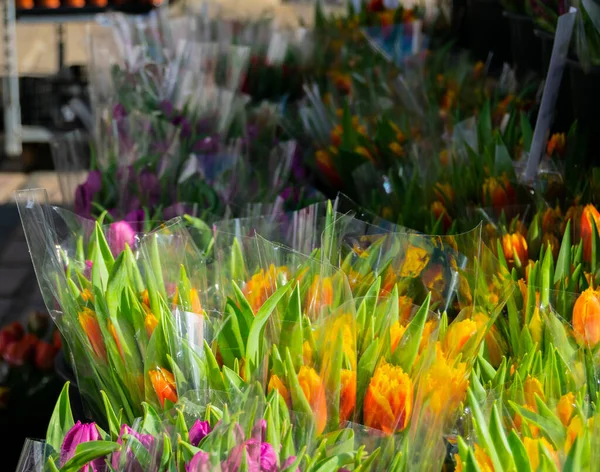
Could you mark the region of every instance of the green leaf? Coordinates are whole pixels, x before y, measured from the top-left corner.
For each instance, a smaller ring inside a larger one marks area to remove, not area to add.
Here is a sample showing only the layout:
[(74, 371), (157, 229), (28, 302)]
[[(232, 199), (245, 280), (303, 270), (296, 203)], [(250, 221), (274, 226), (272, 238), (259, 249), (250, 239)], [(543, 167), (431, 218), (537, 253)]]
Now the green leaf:
[(429, 292), (425, 300), (409, 324), (406, 330), (398, 344), (393, 356), (393, 362), (400, 367), (406, 372), (411, 372), (416, 359), (424, 327), (427, 319), (431, 297), (431, 292)]
[(473, 423), (479, 439), (490, 458), (494, 467), (494, 470), (502, 470), (500, 459), (496, 450), (493, 439), (492, 439), (490, 430), (488, 427), (487, 422), (480, 408), (479, 404), (470, 388), (468, 392), (469, 405), (471, 406), (473, 415)]
[(503, 466), (504, 470), (515, 470), (515, 465), (512, 458), (511, 449), (508, 439), (505, 434), (505, 430), (496, 401), (492, 408), (492, 412), (490, 420), (490, 426), (489, 431), (500, 460)]
[(260, 342), (262, 335), (263, 329), (273, 311), (279, 302), (286, 294), (290, 288), (289, 284), (278, 288), (275, 292), (262, 306), (257, 313), (253, 321), (247, 343), (246, 352), (246, 360), (245, 367), (246, 379), (252, 378), (252, 374), (259, 362)]
[(522, 137), (523, 141), (523, 149), (527, 152), (530, 150), (533, 136), (533, 131), (530, 123), (525, 112), (521, 111), (520, 120)]
[(83, 468), (87, 464), (92, 461), (106, 456), (119, 449), (120, 445), (115, 442), (107, 441), (92, 441), (79, 444), (76, 448), (75, 455), (61, 468), (61, 472), (76, 472)]
[(142, 425), (141, 424), (143, 433), (152, 435), (155, 437), (159, 437), (162, 433), (162, 423), (160, 418), (156, 411), (152, 406), (145, 402), (142, 405), (144, 409), (144, 415)]
[(105, 409), (106, 417), (108, 421), (109, 426), (109, 430), (111, 437), (111, 439), (116, 441), (119, 435), (120, 431), (121, 424), (118, 420), (113, 408), (107, 395), (103, 390), (101, 393)]
[(71, 410), (69, 396), (69, 381), (64, 386), (61, 392), (51, 418), (49, 424), (46, 436), (46, 441), (56, 452), (60, 451), (63, 440), (69, 430), (74, 426), (74, 422)]
[(571, 269), (571, 221), (568, 220), (562, 241), (555, 270), (553, 283), (556, 284), (560, 281), (565, 280), (569, 276)]
[(513, 459), (515, 464), (516, 469), (515, 470), (519, 472), (532, 472), (528, 455), (525, 447), (515, 430), (513, 429), (510, 433), (508, 437), (508, 441), (510, 445)]
[(282, 353), (288, 348), (296, 368), (299, 368), (303, 361), (303, 342), (304, 338), (302, 324), (302, 311), (300, 293), (300, 287), (297, 283), (291, 295), (285, 314), (282, 320), (281, 333), (279, 338)]

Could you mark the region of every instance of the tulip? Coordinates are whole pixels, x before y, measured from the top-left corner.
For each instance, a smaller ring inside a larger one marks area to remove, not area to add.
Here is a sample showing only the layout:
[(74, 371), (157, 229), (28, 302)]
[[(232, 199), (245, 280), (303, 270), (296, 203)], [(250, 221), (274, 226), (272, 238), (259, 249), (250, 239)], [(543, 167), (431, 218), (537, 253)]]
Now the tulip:
[(194, 446), (197, 447), (204, 437), (206, 437), (212, 430), (210, 425), (208, 421), (196, 420), (189, 432), (190, 443)]
[[(79, 420), (67, 433), (61, 446), (60, 455), (60, 466), (62, 466), (75, 455), (77, 446), (87, 442), (100, 440), (101, 436), (95, 423), (88, 423), (82, 424)], [(99, 458), (89, 463), (81, 470), (85, 472), (95, 472), (104, 470), (104, 458)]]
[(431, 206), (430, 210), (434, 217), (437, 223), (441, 218), (442, 228), (446, 233), (452, 224), (452, 219), (448, 213), (447, 209), (445, 207), (442, 202), (438, 201), (434, 201)]
[(24, 329), (22, 325), (18, 322), (14, 322), (9, 325), (5, 326), (0, 332), (0, 356), (3, 356), (6, 350), (9, 345), (18, 341), (23, 337), (24, 333)]
[[(474, 456), (478, 467), (481, 472), (494, 472), (494, 468), (493, 463), (491, 459), (487, 453), (477, 444), (475, 444), (474, 451)], [(455, 472), (464, 472), (464, 465), (459, 455), (455, 455), (456, 463)]]
[(463, 348), (471, 338), (477, 334), (478, 330), (477, 324), (474, 320), (466, 319), (459, 322), (454, 322), (449, 326), (444, 339), (444, 351), (450, 359), (451, 358), (455, 357)]
[(92, 203), (95, 195), (101, 191), (102, 185), (102, 179), (99, 171), (90, 171), (85, 182), (77, 187), (75, 192), (74, 207), (75, 214), (85, 217), (91, 217)]
[(548, 142), (547, 147), (547, 155), (552, 157), (555, 153), (559, 156), (563, 156), (565, 151), (566, 145), (566, 139), (564, 133), (556, 133), (551, 136)]
[(53, 335), (52, 344), (56, 351), (60, 350), (62, 346), (62, 340), (59, 330), (54, 330)]
[(341, 369), (341, 379), (340, 404), (339, 408), (340, 422), (349, 421), (356, 405), (356, 386), (357, 380), (355, 371), (346, 369)]
[(79, 313), (78, 319), (89, 341), (96, 356), (105, 361), (106, 361), (106, 349), (104, 344), (100, 327), (95, 313), (90, 308), (83, 308), (82, 312)]
[(147, 313), (144, 320), (144, 324), (148, 337), (151, 337), (155, 329), (158, 324), (158, 320), (155, 315), (151, 312), (150, 312), (148, 313)]
[[(121, 460), (121, 453), (123, 450), (123, 446), (121, 449), (113, 452), (111, 460), (111, 465), (114, 470), (126, 470), (129, 472), (143, 472), (143, 470), (136, 458), (132, 450), (127, 447), (126, 464), (120, 464)], [(141, 434), (135, 431), (126, 425), (122, 425), (117, 442), (120, 446), (127, 445), (128, 440), (123, 437), (126, 436), (131, 436), (138, 440), (146, 450), (150, 451), (154, 443), (155, 438), (150, 434)], [(125, 465), (125, 468), (120, 466)]]
[[(567, 437), (565, 443), (565, 452), (568, 453), (576, 439), (584, 432), (584, 422), (581, 417), (577, 413), (571, 420), (567, 428)], [(593, 432), (593, 418), (588, 419), (588, 426)]]
[(455, 197), (455, 193), (453, 187), (448, 183), (437, 183), (434, 187), (434, 194), (435, 198), (446, 205), (454, 203)]
[(268, 391), (269, 393), (274, 390), (277, 390), (282, 397), (285, 401), (289, 408), (291, 405), (291, 397), (289, 391), (281, 380), (277, 375), (273, 374), (269, 380), (268, 387)]
[(580, 294), (574, 306), (572, 320), (575, 336), (578, 342), (591, 347), (595, 347), (600, 341), (600, 292), (590, 288)]
[(408, 425), (411, 416), (413, 404), (413, 384), (411, 379), (401, 368), (382, 361), (376, 370), (368, 386), (364, 401), (364, 422), (366, 426), (383, 431), (388, 434), (404, 430)]
[(319, 150), (315, 152), (316, 164), (320, 171), (333, 186), (338, 187), (343, 184), (342, 180), (337, 171), (334, 164), (333, 159), (331, 155), (328, 151), (324, 150)]
[(490, 177), (486, 179), (483, 185), (483, 201), (491, 203), (495, 210), (499, 213), (507, 207), (516, 204), (516, 194), (506, 175), (499, 178), (495, 177)]
[(173, 374), (167, 370), (159, 367), (157, 370), (150, 370), (149, 373), (152, 384), (162, 406), (164, 407), (165, 400), (168, 400), (173, 403), (176, 403), (178, 399), (175, 381)]
[(526, 264), (529, 260), (528, 255), (528, 249), (527, 242), (521, 233), (514, 233), (512, 234), (505, 234), (502, 239), (502, 244), (504, 255), (508, 262), (515, 263), (518, 257), (520, 265)]
[(533, 411), (537, 412), (537, 404), (535, 400), (536, 394), (541, 400), (545, 400), (544, 390), (542, 385), (540, 381), (536, 378), (528, 376), (524, 384), (524, 388), (525, 400), (526, 406)]
[(35, 359), (35, 364), (38, 369), (44, 371), (51, 371), (54, 366), (54, 359), (56, 355), (56, 351), (53, 345), (44, 341), (39, 341), (36, 346)]
[(540, 445), (545, 448), (546, 451), (555, 463), (557, 468), (560, 469), (559, 457), (557, 452), (550, 443), (544, 438), (536, 439), (532, 439), (526, 436), (523, 441), (529, 460), (532, 471), (537, 471), (540, 465)]
[(298, 374), (298, 381), (306, 399), (311, 407), (315, 417), (317, 434), (321, 434), (325, 428), (327, 420), (327, 409), (325, 391), (322, 381), (320, 377), (315, 370), (309, 367), (302, 366)]
[[(291, 466), (296, 460), (296, 456), (290, 456), (282, 463), (281, 470), (284, 470)], [(298, 467), (295, 472), (300, 472), (300, 470)]]
[(569, 392), (560, 398), (556, 408), (559, 418), (564, 426), (567, 427), (569, 424), (575, 408), (575, 395), (571, 392)]
[(110, 225), (108, 236), (108, 243), (114, 255), (118, 256), (121, 252), (125, 250), (126, 245), (133, 246), (135, 239), (135, 231), (129, 223), (125, 221), (120, 221)]
[(10, 343), (6, 348), (4, 354), (4, 358), (10, 365), (21, 366), (25, 364), (34, 358), (38, 339), (35, 335), (28, 333), (23, 336), (20, 340)]
[(331, 278), (327, 277), (321, 279), (320, 276), (316, 275), (308, 291), (306, 301), (307, 311), (312, 314), (318, 315), (323, 307), (330, 306), (333, 302), (333, 287)]
[(596, 206), (590, 204), (584, 207), (581, 216), (581, 239), (583, 240), (584, 250), (584, 260), (587, 262), (591, 262), (592, 256), (592, 237), (596, 236), (593, 232), (592, 219), (596, 227), (596, 231), (600, 230), (600, 212), (594, 207)]
[(428, 406), (435, 415), (445, 414), (450, 415), (455, 411), (466, 396), (467, 389), (469, 384), (466, 363), (462, 362), (455, 363), (446, 357), (439, 343), (436, 346), (436, 361), (426, 370), (425, 395), (429, 400)]
[[(247, 300), (256, 314), (269, 297), (275, 292), (280, 281), (285, 281), (289, 278), (287, 267), (275, 267), (272, 263), (267, 271), (262, 268), (259, 272), (252, 276), (251, 280), (246, 283), (242, 291)], [(201, 314), (201, 307), (197, 306), (199, 309)], [(199, 306), (199, 299), (196, 301)]]
[(248, 470), (259, 472), (278, 472), (277, 460), (277, 456), (273, 447), (270, 443), (262, 442), (252, 438), (233, 448), (229, 456), (225, 462), (220, 465), (223, 472), (237, 472), (240, 468), (242, 461), (242, 454), (246, 454), (246, 458), (248, 465)]
[(210, 458), (208, 454), (203, 451), (199, 451), (194, 455), (192, 459), (185, 467), (186, 472), (210, 472), (212, 468), (210, 462)]

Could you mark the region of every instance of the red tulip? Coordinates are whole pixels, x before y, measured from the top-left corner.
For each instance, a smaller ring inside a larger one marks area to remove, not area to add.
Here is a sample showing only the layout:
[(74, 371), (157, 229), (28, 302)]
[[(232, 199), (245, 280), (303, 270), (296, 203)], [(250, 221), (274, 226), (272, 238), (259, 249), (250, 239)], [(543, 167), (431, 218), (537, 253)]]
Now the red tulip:
[(27, 333), (21, 340), (9, 343), (4, 353), (4, 359), (10, 364), (16, 366), (20, 366), (32, 359), (35, 353), (35, 350), (38, 339), (35, 335)]
[(39, 341), (36, 346), (35, 359), (35, 364), (38, 369), (42, 371), (50, 371), (53, 369), (56, 352), (55, 348), (51, 344), (44, 341)]

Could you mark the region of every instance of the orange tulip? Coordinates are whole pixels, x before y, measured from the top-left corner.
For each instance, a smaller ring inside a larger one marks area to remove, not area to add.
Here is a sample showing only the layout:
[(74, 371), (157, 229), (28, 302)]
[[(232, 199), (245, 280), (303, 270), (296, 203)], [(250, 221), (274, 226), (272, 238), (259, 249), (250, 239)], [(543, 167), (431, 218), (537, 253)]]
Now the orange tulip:
[(560, 208), (552, 209), (554, 208), (549, 208), (544, 211), (542, 218), (542, 229), (543, 233), (549, 233), (555, 231), (558, 221), (560, 217)]
[(483, 201), (491, 203), (495, 210), (499, 213), (507, 207), (516, 204), (516, 194), (510, 183), (507, 176), (505, 175), (499, 178), (495, 177), (490, 177), (486, 179), (483, 185)]
[[(267, 271), (263, 269), (251, 277), (251, 280), (246, 283), (242, 290), (244, 295), (253, 309), (255, 315), (269, 297), (277, 290), (279, 277), (287, 281), (288, 275), (286, 267), (280, 267), (276, 268), (272, 263)], [(203, 312), (196, 292), (196, 300), (192, 301), (196, 304), (196, 309), (201, 310), (197, 313)]]
[(576, 339), (579, 343), (594, 347), (600, 342), (600, 292), (590, 288), (580, 294), (574, 306), (572, 321)]
[(551, 136), (548, 142), (547, 148), (547, 152), (548, 156), (552, 156), (556, 153), (559, 156), (563, 156), (565, 151), (566, 145), (566, 138), (564, 133), (556, 133)]
[[(584, 432), (584, 422), (579, 415), (575, 415), (571, 420), (567, 428), (567, 437), (565, 443), (565, 452), (568, 453), (576, 439)], [(588, 420), (588, 428), (593, 429), (593, 417)]]
[(535, 400), (536, 395), (542, 400), (546, 399), (545, 398), (543, 387), (539, 380), (533, 377), (528, 376), (524, 384), (524, 390), (526, 406), (532, 411), (537, 412), (537, 404)]
[(455, 193), (453, 187), (448, 183), (437, 183), (434, 187), (434, 195), (436, 199), (445, 204), (452, 204), (455, 199)]
[(315, 155), (316, 161), (317, 166), (321, 172), (331, 184), (337, 186), (343, 183), (335, 167), (332, 156), (328, 151), (324, 150), (318, 150)]
[(413, 384), (411, 379), (401, 368), (382, 361), (376, 370), (370, 382), (365, 396), (363, 409), (365, 425), (371, 428), (377, 429), (389, 434), (403, 430), (408, 426), (413, 408)]
[(532, 472), (533, 471), (537, 471), (540, 464), (540, 460), (539, 453), (540, 445), (542, 445), (550, 455), (553, 460), (558, 468), (560, 468), (559, 458), (557, 452), (550, 443), (544, 438), (537, 439), (533, 439), (526, 437), (523, 439), (523, 443), (527, 452), (529, 459)]
[(504, 255), (507, 261), (513, 263), (517, 257), (522, 265), (525, 265), (528, 261), (528, 249), (527, 242), (521, 233), (514, 233), (512, 234), (505, 234), (502, 239), (502, 244)]
[[(475, 444), (474, 449), (474, 456), (480, 471), (483, 472), (494, 472), (494, 468), (493, 463), (491, 459), (485, 451), (477, 444)], [(456, 463), (455, 472), (464, 472), (464, 465), (459, 455), (455, 455)]]
[(323, 307), (330, 306), (333, 302), (333, 287), (331, 278), (327, 277), (321, 280), (320, 276), (316, 275), (308, 291), (306, 302), (309, 312), (313, 314), (318, 314)]
[(154, 389), (163, 408), (166, 399), (173, 403), (177, 403), (178, 397), (174, 377), (172, 373), (165, 369), (159, 367), (155, 370), (150, 370), (149, 375)]
[(560, 243), (557, 237), (552, 233), (545, 233), (542, 239), (542, 243), (543, 247), (547, 248), (549, 247), (553, 256), (554, 260), (557, 260), (559, 252), (560, 247)]
[(285, 401), (289, 408), (291, 405), (291, 397), (289, 391), (281, 380), (277, 375), (273, 374), (269, 379), (268, 388), (268, 393), (276, 389)]
[(321, 434), (325, 428), (327, 421), (327, 407), (324, 387), (320, 377), (316, 371), (310, 367), (302, 366), (298, 374), (298, 380), (306, 399), (310, 405), (315, 417), (317, 434)]
[(446, 208), (442, 202), (436, 200), (432, 204), (430, 210), (434, 217), (437, 222), (441, 217), (441, 222), (444, 232), (448, 231), (448, 230), (452, 224), (452, 219), (448, 213)]
[(103, 340), (101, 331), (95, 312), (88, 308), (84, 308), (82, 312), (79, 313), (78, 318), (81, 325), (85, 333), (86, 334), (94, 352), (98, 357), (105, 361), (106, 361), (106, 349)]
[(574, 411), (575, 403), (575, 398), (573, 393), (569, 392), (561, 397), (557, 405), (556, 409), (560, 420), (565, 427), (569, 425), (572, 416)]
[(406, 330), (406, 326), (401, 325), (397, 320), (390, 328), (390, 334), (391, 352), (393, 353), (398, 345), (399, 342), (403, 336)]
[(340, 403), (339, 409), (340, 413), (340, 422), (344, 422), (350, 419), (356, 404), (356, 372), (348, 369), (342, 369), (341, 374), (341, 380)]
[(592, 240), (593, 234), (592, 219), (598, 231), (600, 228), (600, 214), (594, 205), (589, 204), (584, 207), (581, 216), (581, 239), (583, 240), (584, 250), (584, 260), (587, 262), (591, 262), (592, 254)]
[(470, 339), (477, 334), (478, 328), (476, 322), (470, 319), (466, 319), (459, 322), (454, 322), (449, 326), (444, 339), (444, 351), (450, 359), (455, 357), (463, 348)]
[(119, 337), (112, 322), (109, 319), (108, 324), (108, 328), (111, 335), (116, 344), (120, 354), (122, 360), (124, 361), (124, 354), (123, 349), (120, 338)]
[(151, 313), (147, 313), (145, 319), (144, 323), (145, 327), (148, 337), (151, 337), (155, 329), (158, 324), (158, 320), (154, 314), (150, 312)]

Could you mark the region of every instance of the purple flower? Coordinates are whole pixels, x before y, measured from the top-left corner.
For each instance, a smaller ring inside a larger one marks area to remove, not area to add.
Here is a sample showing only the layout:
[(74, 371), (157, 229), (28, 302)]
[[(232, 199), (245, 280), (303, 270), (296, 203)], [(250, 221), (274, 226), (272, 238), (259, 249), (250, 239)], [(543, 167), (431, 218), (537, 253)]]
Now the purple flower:
[(175, 126), (180, 128), (180, 134), (183, 139), (187, 138), (191, 136), (192, 132), (192, 128), (189, 120), (182, 115), (178, 115), (172, 119), (171, 123)]
[(168, 100), (162, 100), (159, 104), (159, 109), (163, 114), (166, 118), (170, 119), (172, 117), (174, 110), (173, 103)]
[(195, 454), (191, 461), (185, 466), (186, 472), (208, 472), (211, 470), (209, 456), (205, 451), (200, 451)]
[(302, 180), (306, 178), (306, 170), (303, 164), (304, 161), (301, 150), (300, 145), (296, 143), (292, 159), (291, 170), (295, 180)]
[[(101, 440), (100, 435), (95, 423), (88, 423), (82, 424), (79, 420), (68, 432), (65, 437), (61, 446), (60, 457), (60, 465), (61, 467), (70, 459), (75, 455), (76, 447), (80, 444), (92, 441)], [(86, 465), (82, 470), (85, 472), (97, 472), (103, 468), (104, 460), (103, 458), (99, 458)]]
[(203, 154), (210, 154), (218, 152), (220, 145), (218, 137), (208, 136), (194, 143), (192, 150), (194, 153)]
[(178, 216), (181, 216), (188, 213), (188, 209), (185, 204), (181, 203), (177, 203), (165, 208), (163, 211), (163, 216), (164, 220), (169, 220)]
[(93, 261), (91, 260), (87, 260), (86, 259), (85, 264), (84, 276), (89, 279), (91, 278), (91, 274), (93, 266)]
[(118, 121), (126, 117), (127, 116), (127, 112), (125, 108), (122, 104), (119, 103), (113, 106), (113, 111), (112, 115), (114, 120)]
[(261, 441), (264, 441), (266, 437), (267, 424), (266, 420), (262, 419), (260, 419), (254, 426), (251, 432), (251, 437)]
[(156, 204), (159, 200), (161, 191), (160, 182), (157, 175), (153, 172), (147, 170), (143, 170), (140, 174), (138, 178), (138, 182), (140, 193), (143, 199), (148, 206), (152, 206)]
[(190, 443), (194, 446), (197, 447), (203, 438), (209, 434), (212, 430), (210, 426), (209, 422), (205, 421), (196, 420), (189, 432)]
[(266, 442), (261, 442), (255, 439), (250, 439), (233, 448), (227, 460), (222, 465), (223, 472), (237, 472), (241, 464), (243, 455), (246, 454), (249, 472), (277, 472), (277, 456), (272, 445)]
[[(143, 472), (141, 465), (136, 459), (133, 451), (127, 449), (127, 454), (126, 458), (127, 462), (126, 467), (121, 468), (119, 464), (121, 460), (121, 451), (117, 451), (112, 454), (111, 467), (116, 470), (126, 470), (129, 472)], [(154, 444), (154, 437), (149, 434), (142, 434), (138, 433), (126, 425), (122, 425), (117, 443), (121, 445), (125, 444), (127, 447), (127, 439), (124, 440), (123, 436), (128, 435), (133, 437), (139, 441), (149, 452)]]
[(110, 225), (108, 236), (108, 243), (114, 255), (117, 256), (125, 249), (125, 245), (133, 246), (135, 239), (135, 231), (127, 221), (119, 221)]
[(85, 217), (91, 217), (92, 204), (95, 194), (101, 190), (102, 186), (102, 179), (99, 171), (90, 171), (85, 182), (77, 187), (75, 194), (74, 207), (76, 214)]
[(145, 213), (143, 209), (139, 208), (130, 212), (125, 216), (124, 221), (128, 222), (132, 228), (136, 232), (142, 232), (145, 219)]
[[(296, 459), (296, 456), (290, 456), (284, 461), (281, 467), (281, 470), (284, 470), (292, 465)], [(296, 472), (300, 472), (300, 468), (296, 468)]]

